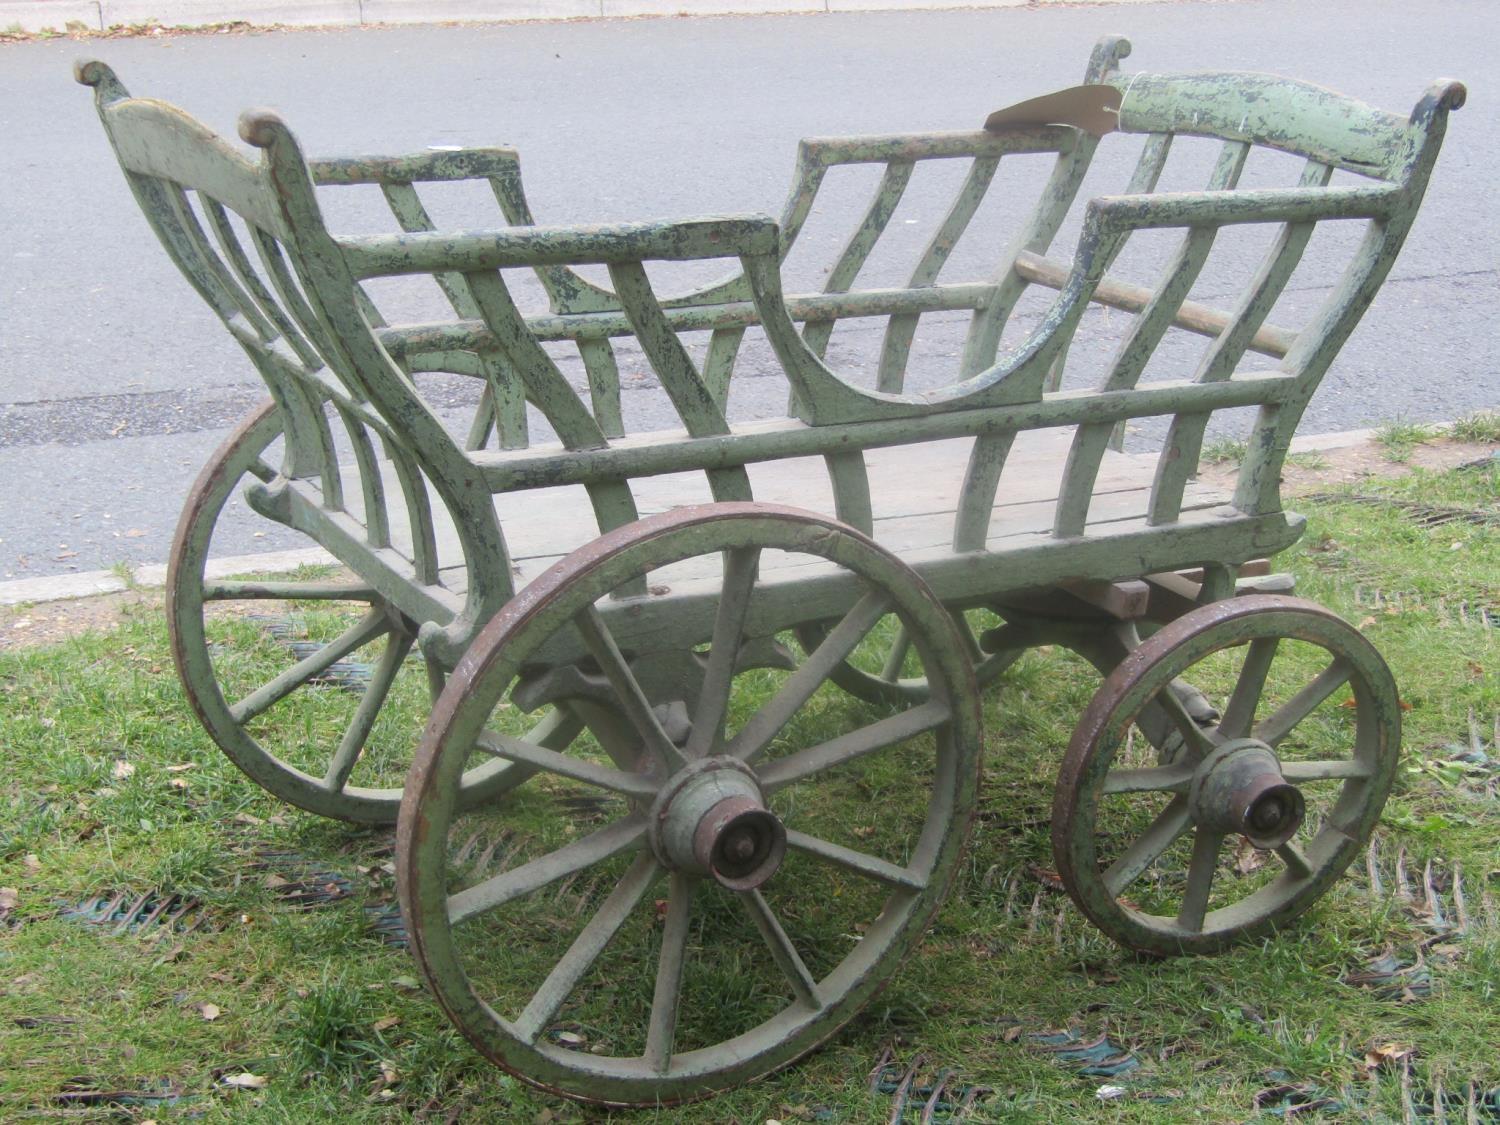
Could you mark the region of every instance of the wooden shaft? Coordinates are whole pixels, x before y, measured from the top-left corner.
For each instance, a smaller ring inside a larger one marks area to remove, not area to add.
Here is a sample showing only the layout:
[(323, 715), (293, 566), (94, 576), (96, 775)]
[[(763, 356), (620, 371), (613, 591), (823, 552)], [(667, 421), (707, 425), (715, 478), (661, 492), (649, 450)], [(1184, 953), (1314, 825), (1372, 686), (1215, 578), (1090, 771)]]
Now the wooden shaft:
[[(1150, 288), (1105, 277), (1098, 285), (1092, 299), (1096, 303), (1134, 313), (1141, 313), (1149, 304), (1155, 291)], [(1181, 303), (1173, 320), (1173, 326), (1204, 336), (1218, 337), (1234, 318), (1230, 314), (1187, 299)], [(1018, 257), (1015, 267), (1018, 274), (1029, 282), (1059, 290), (1064, 287), (1070, 272), (1067, 267), (1055, 261), (1024, 250)], [(1298, 332), (1265, 324), (1252, 336), (1248, 349), (1277, 358), (1283, 357), (1295, 341)]]

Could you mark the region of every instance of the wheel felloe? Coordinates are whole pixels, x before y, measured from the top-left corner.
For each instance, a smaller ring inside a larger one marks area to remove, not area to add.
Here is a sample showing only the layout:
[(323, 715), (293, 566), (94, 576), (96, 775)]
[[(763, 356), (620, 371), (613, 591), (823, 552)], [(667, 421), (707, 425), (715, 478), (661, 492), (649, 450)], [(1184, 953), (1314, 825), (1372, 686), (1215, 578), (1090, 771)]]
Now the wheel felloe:
[[(244, 420), (211, 457), (190, 491), (175, 533), (167, 579), (167, 620), (174, 658), (186, 696), (205, 729), (228, 758), (257, 784), (280, 799), (316, 814), (358, 823), (390, 824), (399, 810), (401, 780), (430, 705), (442, 685), (445, 671), (422, 661), (414, 623), (371, 586), (352, 576), (307, 578), (298, 573), (221, 581), (210, 576), (209, 558), (229, 552), (214, 539), (232, 502), (276, 480), (281, 427), (276, 407), (269, 400)], [(483, 800), (524, 780), (525, 772), (494, 761), (476, 768), (466, 786), (466, 800)], [(565, 745), (578, 728), (556, 713), (531, 732), (539, 743)]]

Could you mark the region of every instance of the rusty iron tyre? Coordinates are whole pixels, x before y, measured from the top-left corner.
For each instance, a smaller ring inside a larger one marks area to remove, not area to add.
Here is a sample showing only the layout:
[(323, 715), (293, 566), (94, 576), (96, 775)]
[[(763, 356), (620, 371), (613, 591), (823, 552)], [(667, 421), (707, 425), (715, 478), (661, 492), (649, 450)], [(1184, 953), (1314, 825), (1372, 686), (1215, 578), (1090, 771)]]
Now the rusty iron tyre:
[[(1255, 595), (1214, 603), (1183, 615), (1140, 644), (1106, 679), (1076, 728), (1060, 771), (1054, 800), (1052, 836), (1056, 865), (1075, 904), (1102, 930), (1125, 947), (1157, 955), (1209, 952), (1283, 927), (1321, 897), (1360, 852), (1376, 823), (1394, 777), (1400, 744), (1400, 710), (1394, 679), (1376, 650), (1355, 628), (1317, 604), (1290, 597)], [(1149, 707), (1168, 717), (1187, 749), (1165, 761), (1133, 725)], [(1219, 715), (1210, 723), (1195, 721), (1169, 686), (1176, 678), (1191, 682), (1213, 700)]]
[[(274, 403), (269, 399), (244, 419), (206, 463), (190, 492), (176, 531), (167, 574), (167, 619), (174, 660), (186, 694), (201, 723), (223, 752), (252, 780), (280, 799), (318, 815), (360, 823), (393, 824), (399, 809), (402, 781), (421, 729), (444, 680), (443, 670), (427, 665), (415, 644), (416, 626), (359, 579), (288, 576), (230, 581), (209, 575), (215, 533), (227, 505), (252, 487), (274, 482), (281, 427)], [(483, 801), (523, 781), (530, 771), (491, 762), (465, 779), (465, 801)], [(530, 736), (549, 745), (564, 747), (580, 726), (555, 711)], [(381, 718), (393, 700), (406, 706), (401, 722)], [(319, 620), (328, 627), (309, 636), (307, 620)], [(365, 782), (379, 767), (387, 785)]]
[[(580, 1100), (611, 1105), (664, 1105), (705, 1097), (770, 1073), (812, 1050), (846, 1023), (909, 957), (946, 892), (963, 847), (975, 799), (980, 743), (979, 697), (951, 618), (913, 570), (857, 531), (811, 512), (763, 504), (725, 503), (679, 509), (619, 528), (563, 559), (508, 603), (461, 660), (440, 699), (409, 776), (397, 834), (398, 885), (414, 956), (440, 1005), (481, 1054), (533, 1085)], [(928, 700), (902, 710), (873, 712), (817, 688), (887, 612), (907, 626), (932, 688)], [(599, 745), (558, 754), (515, 743), (494, 730), (501, 718), (513, 720), (538, 682), (573, 683)], [(502, 802), (490, 829), (470, 830), (484, 812), (456, 813), (457, 782), (475, 746), (541, 771), (535, 782)], [(813, 597), (845, 611), (825, 642), (794, 670), (746, 663), (744, 652), (798, 623)], [(819, 577), (790, 582), (760, 575), (760, 559), (774, 552), (808, 556)], [(515, 844), (501, 871), (472, 874), (472, 840), (484, 832)], [(856, 726), (801, 733), (828, 710)], [(522, 819), (545, 796), (557, 804), (539, 825)], [(673, 580), (669, 598), (657, 575), (698, 574), (698, 582)], [(612, 709), (597, 697), (604, 682), (615, 695)], [(652, 594), (631, 585), (649, 572)]]

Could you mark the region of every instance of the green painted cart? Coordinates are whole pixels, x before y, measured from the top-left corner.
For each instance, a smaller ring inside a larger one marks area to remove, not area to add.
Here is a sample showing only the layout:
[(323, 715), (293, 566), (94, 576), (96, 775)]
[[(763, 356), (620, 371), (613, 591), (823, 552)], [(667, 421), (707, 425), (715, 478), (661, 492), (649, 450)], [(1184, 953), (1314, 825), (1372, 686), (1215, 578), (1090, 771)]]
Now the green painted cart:
[[(533, 225), (513, 150), (472, 148), (399, 158), (308, 160), (275, 114), (246, 113), (239, 128), (258, 162), (168, 104), (132, 98), (103, 63), (79, 65), (131, 187), (168, 253), (247, 354), (272, 395), (218, 450), (192, 489), (171, 556), (168, 615), (186, 694), (217, 744), (265, 789), (315, 814), (397, 826), (398, 883), (412, 951), (441, 1006), (479, 1051), (532, 1084), (615, 1105), (670, 1103), (725, 1089), (785, 1065), (835, 1033), (908, 959), (959, 867), (980, 775), (981, 690), (1035, 645), (1069, 648), (1104, 676), (1061, 760), (1051, 824), (1056, 868), (1079, 909), (1118, 942), (1153, 954), (1208, 951), (1285, 926), (1340, 876), (1374, 827), (1397, 765), (1400, 715), (1393, 678), (1363, 636), (1257, 563), (1296, 542), (1304, 524), (1280, 505), (1280, 468), (1312, 391), (1383, 282), (1412, 223), (1462, 85), (1439, 82), (1402, 118), (1320, 88), (1264, 75), (1120, 73), (1129, 44), (1111, 37), (1095, 48), (1083, 88), (996, 114), (982, 131), (805, 140), (784, 214), (566, 228)], [(874, 196), (817, 292), (783, 293), (782, 269), (829, 176), (856, 166), (878, 175)], [(978, 280), (942, 280), (1005, 160), (1048, 164), (1039, 202)], [(904, 284), (856, 286), (913, 177), (941, 164), (962, 174)], [(303, 541), (289, 573), (225, 575), (214, 545), (246, 507), (278, 546)], [(1123, 193), (1088, 200), (1072, 258), (1048, 256), (1097, 154), (1134, 136), (1140, 155)], [(1253, 227), (1265, 237), (1234, 298), (1211, 305), (1191, 298), (1213, 247)], [(1237, 482), (1221, 491), (1198, 471), (1210, 419), (1239, 407), (1254, 413)], [(493, 192), (506, 223), (486, 231), (440, 227), (427, 206), (435, 191), (461, 185)], [(1068, 354), (1090, 307), (1110, 309), (1116, 347), (1091, 386), (1071, 386)], [(779, 380), (783, 417), (735, 422), (730, 398), (757, 362)], [(1171, 240), (1153, 284), (1133, 285), (1110, 273), (1130, 238)], [(882, 332), (868, 375), (841, 368), (834, 330), (872, 317)], [(1169, 153), (1213, 145), (1204, 190), (1159, 190)], [(1308, 242), (1325, 226), (1352, 232), (1330, 278), (1300, 284)], [(363, 191), (400, 230), (339, 235), (338, 208)], [(719, 262), (725, 277), (661, 297), (662, 264)], [(961, 325), (962, 344), (933, 364), (914, 345), (921, 320)], [(669, 402), (679, 428), (646, 431), (626, 420), (646, 397)], [(1187, 377), (1152, 377), (1155, 357), (1198, 338)], [(1295, 330), (1270, 322), (1292, 292), (1322, 294)], [(1119, 435), (1155, 419), (1163, 438), (1153, 454), (1126, 452)], [(1292, 186), (1242, 186), (1247, 163), (1291, 170)], [(422, 283), (433, 291), (416, 323), (384, 317)], [(1055, 289), (1028, 327), (1018, 303)]]

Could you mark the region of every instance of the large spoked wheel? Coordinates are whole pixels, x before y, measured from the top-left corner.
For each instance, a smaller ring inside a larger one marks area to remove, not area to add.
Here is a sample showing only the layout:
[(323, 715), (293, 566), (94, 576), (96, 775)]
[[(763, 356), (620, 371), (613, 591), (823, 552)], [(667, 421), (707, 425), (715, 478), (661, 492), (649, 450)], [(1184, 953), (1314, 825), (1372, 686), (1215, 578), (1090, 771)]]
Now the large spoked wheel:
[[(419, 736), (444, 681), (443, 670), (426, 665), (415, 644), (416, 626), (372, 588), (329, 567), (314, 566), (275, 575), (210, 576), (210, 558), (240, 551), (214, 544), (227, 507), (253, 485), (274, 481), (281, 430), (275, 406), (268, 400), (240, 425), (210, 459), (191, 490), (176, 531), (167, 580), (168, 626), (176, 665), (190, 703), (214, 741), (245, 774), (280, 799), (320, 815), (362, 823), (393, 823), (398, 812), (403, 779)], [(521, 782), (530, 772), (503, 762), (491, 762), (465, 777), (465, 800), (482, 800)], [(553, 746), (565, 746), (581, 725), (556, 711), (527, 736)], [(316, 545), (301, 537), (302, 548)]]
[[(1053, 845), (1058, 869), (1077, 906), (1108, 935), (1129, 948), (1159, 955), (1211, 951), (1286, 925), (1325, 892), (1361, 850), (1377, 821), (1392, 782), (1399, 752), (1400, 712), (1395, 683), (1379, 654), (1351, 625), (1314, 603), (1288, 597), (1246, 596), (1190, 611), (1146, 640), (1109, 675), (1077, 727), (1059, 775), (1053, 810)], [(1169, 719), (1182, 744), (1166, 759), (1136, 725), (1151, 710)], [(1218, 718), (1208, 724), (1194, 718), (1170, 686), (1180, 676), (1213, 702)]]
[[(851, 528), (797, 509), (738, 503), (680, 509), (618, 529), (562, 560), (503, 609), (460, 663), (439, 703), (410, 775), (398, 829), (398, 883), (414, 954), (442, 1007), (480, 1052), (531, 1084), (578, 1099), (623, 1106), (675, 1103), (733, 1087), (789, 1063), (835, 1033), (908, 958), (951, 881), (973, 809), (980, 735), (977, 693), (950, 617), (912, 570)], [(884, 615), (895, 614), (910, 634), (931, 691), (925, 703), (877, 713), (819, 687)], [(594, 737), (556, 754), (505, 736), (500, 729), (542, 689), (574, 693)], [(541, 772), (501, 810), (457, 815), (457, 783), (475, 748)], [(824, 641), (796, 668), (776, 667), (752, 655), (814, 607), (841, 615)], [(505, 861), (476, 870), (474, 840), (507, 840)], [(645, 574), (656, 595), (626, 596)]]

